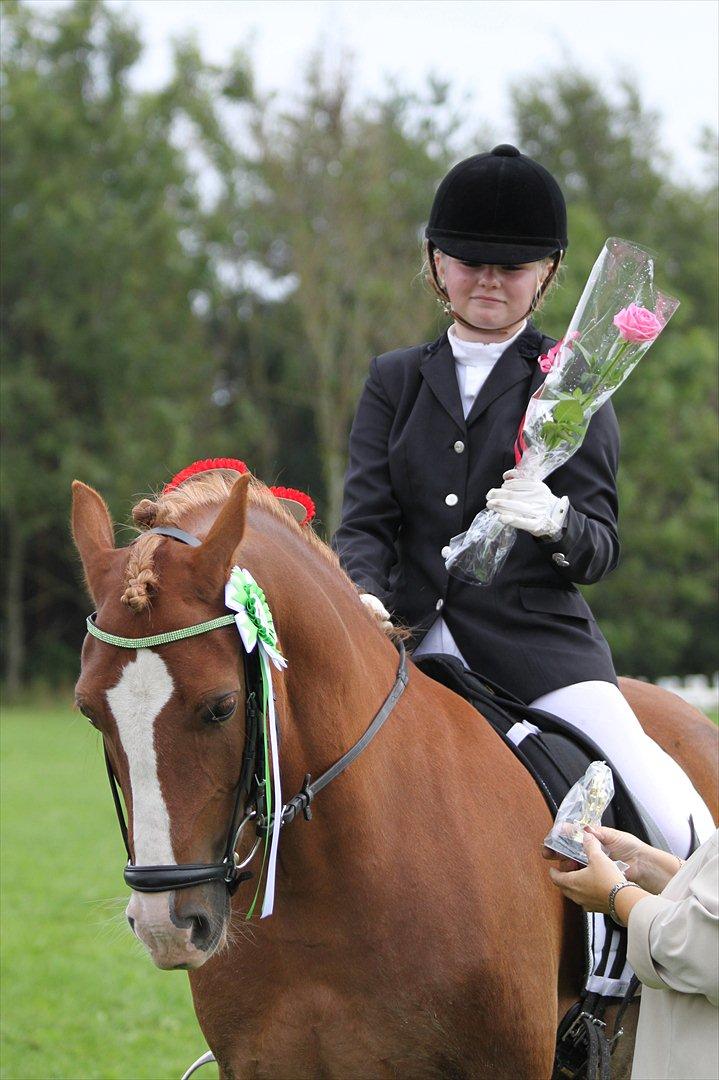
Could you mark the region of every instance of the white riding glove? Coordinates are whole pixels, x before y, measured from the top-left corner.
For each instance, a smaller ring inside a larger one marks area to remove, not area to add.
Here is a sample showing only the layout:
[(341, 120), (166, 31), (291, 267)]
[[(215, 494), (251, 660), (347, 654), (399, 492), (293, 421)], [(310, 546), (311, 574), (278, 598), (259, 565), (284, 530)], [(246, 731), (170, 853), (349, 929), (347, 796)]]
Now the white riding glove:
[(389, 613), (381, 602), (376, 596), (366, 593), (360, 593), (360, 599), (380, 621), (383, 630), (388, 630), (392, 629), (391, 617)]
[(487, 507), (497, 513), (503, 523), (527, 531), (537, 538), (556, 539), (560, 537), (569, 509), (569, 501), (567, 495), (560, 498), (554, 495), (547, 485), (539, 480), (532, 480), (518, 477), (516, 470), (512, 469), (503, 474), (504, 483), (500, 489), (490, 489), (487, 493)]

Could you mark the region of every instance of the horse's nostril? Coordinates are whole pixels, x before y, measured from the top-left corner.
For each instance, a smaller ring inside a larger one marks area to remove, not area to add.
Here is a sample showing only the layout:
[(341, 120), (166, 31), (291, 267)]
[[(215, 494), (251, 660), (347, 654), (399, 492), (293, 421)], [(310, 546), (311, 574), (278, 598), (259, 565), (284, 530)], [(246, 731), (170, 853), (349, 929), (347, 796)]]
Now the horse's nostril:
[(169, 913), (172, 923), (177, 927), (185, 931), (190, 930), (189, 943), (199, 951), (208, 952), (214, 949), (222, 930), (223, 920), (220, 912), (215, 913), (211, 905), (206, 906), (201, 898), (172, 894), (169, 901)]
[(128, 915), (127, 916), (127, 920), (129, 924), (130, 928), (134, 935), (135, 931), (135, 922), (134, 918)]
[(192, 931), (191, 934), (191, 942), (197, 948), (204, 951), (208, 947), (212, 937), (212, 930), (210, 921), (205, 915), (196, 915), (191, 916)]

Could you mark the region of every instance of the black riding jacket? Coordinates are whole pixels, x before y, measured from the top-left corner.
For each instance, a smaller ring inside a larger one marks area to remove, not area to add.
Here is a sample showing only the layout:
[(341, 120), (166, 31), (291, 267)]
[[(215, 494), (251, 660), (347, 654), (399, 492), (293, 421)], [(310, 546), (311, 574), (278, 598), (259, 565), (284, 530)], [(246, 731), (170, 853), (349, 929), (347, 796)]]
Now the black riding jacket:
[(417, 645), (440, 612), (468, 664), (528, 702), (558, 687), (588, 680), (617, 681), (609, 648), (576, 584), (596, 583), (616, 566), (619, 555), (616, 481), (620, 434), (611, 402), (602, 406), (591, 420), (582, 448), (546, 481), (556, 496), (568, 495), (571, 505), (562, 535), (557, 541), (540, 540), (523, 531), (492, 585), (476, 587), (448, 575), (442, 551), (453, 536), (464, 531), (485, 505), (488, 488), (501, 486), (503, 472), (515, 465), (513, 446), (530, 397), (544, 378), (536, 359), (554, 343), (530, 323), (501, 356), (484, 383), (466, 420), (463, 415), (453, 356), (446, 332), (434, 342), (387, 353), (373, 359), (352, 427), (341, 524), (332, 542), (344, 567), (358, 587), (379, 597), (396, 620), (410, 627)]

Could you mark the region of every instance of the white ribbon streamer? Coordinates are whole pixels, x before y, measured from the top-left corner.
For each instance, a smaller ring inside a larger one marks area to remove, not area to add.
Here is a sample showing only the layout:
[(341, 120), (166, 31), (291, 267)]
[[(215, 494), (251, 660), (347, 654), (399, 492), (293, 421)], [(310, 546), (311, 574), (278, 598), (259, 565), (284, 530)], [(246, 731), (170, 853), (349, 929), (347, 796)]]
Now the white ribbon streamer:
[(268, 721), (273, 783), (273, 822), (270, 851), (267, 869), (265, 890), (261, 915), (261, 919), (273, 914), (275, 888), (276, 866), (283, 805), (281, 789), (277, 728), (271, 670), (268, 655), (260, 639), (259, 651), (263, 680), (266, 681), (268, 700)]

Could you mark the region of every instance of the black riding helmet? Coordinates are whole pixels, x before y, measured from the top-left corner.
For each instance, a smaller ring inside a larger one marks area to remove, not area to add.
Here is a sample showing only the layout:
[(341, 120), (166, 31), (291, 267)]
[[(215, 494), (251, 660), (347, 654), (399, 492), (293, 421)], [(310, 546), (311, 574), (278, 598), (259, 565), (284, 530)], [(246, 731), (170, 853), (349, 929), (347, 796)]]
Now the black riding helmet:
[(531, 315), (555, 276), (568, 243), (566, 206), (560, 186), (546, 169), (511, 145), (501, 144), (488, 153), (476, 155), (459, 162), (441, 182), (436, 192), (426, 230), (428, 266), (431, 283), (443, 307), (456, 321), (473, 330), (503, 331), (511, 327), (485, 328), (469, 322), (453, 309), (444, 285), (439, 280), (434, 262), (434, 249), (468, 264), (514, 264), (538, 261), (553, 255), (553, 265), (525, 315)]
[(564, 251), (568, 246), (566, 205), (561, 189), (548, 170), (510, 145), (502, 144), (487, 153), (472, 156), (456, 164), (440, 183), (434, 199), (425, 235), (428, 240), (444, 253), (464, 262), (489, 264), (533, 262)]

